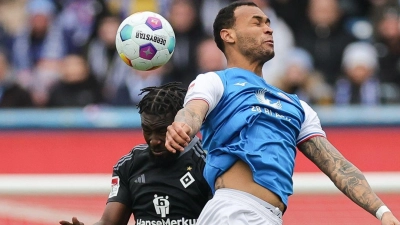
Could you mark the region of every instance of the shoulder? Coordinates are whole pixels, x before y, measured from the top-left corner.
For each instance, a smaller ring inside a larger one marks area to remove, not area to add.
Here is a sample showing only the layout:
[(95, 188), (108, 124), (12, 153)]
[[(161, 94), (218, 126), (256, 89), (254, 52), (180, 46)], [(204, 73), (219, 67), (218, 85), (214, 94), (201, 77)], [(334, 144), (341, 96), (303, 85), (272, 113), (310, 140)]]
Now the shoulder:
[(203, 149), (201, 140), (197, 138), (194, 143), (193, 147), (191, 149), (195, 154), (197, 157), (201, 159), (205, 162), (205, 157), (206, 159), (207, 152)]
[(205, 150), (203, 149), (201, 140), (200, 140), (196, 135), (182, 153), (182, 156), (188, 155), (186, 156), (196, 160), (198, 159), (205, 162), (205, 159), (207, 154)]
[(303, 108), (305, 115), (316, 114), (316, 113), (309, 104), (302, 100), (299, 100), (300, 103), (302, 108)]
[(117, 163), (114, 166), (114, 170), (116, 170), (121, 169), (119, 168), (128, 164), (132, 164), (134, 160), (138, 160), (139, 159), (148, 156), (147, 151), (149, 146), (146, 144), (142, 144), (135, 146), (133, 149), (119, 159)]

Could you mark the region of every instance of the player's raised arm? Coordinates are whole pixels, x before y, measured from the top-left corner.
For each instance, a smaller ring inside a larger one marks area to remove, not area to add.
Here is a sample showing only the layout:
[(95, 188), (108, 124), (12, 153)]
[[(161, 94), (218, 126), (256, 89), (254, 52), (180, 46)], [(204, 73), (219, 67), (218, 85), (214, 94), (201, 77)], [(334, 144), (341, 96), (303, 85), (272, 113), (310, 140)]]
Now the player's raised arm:
[(341, 191), (354, 202), (367, 211), (380, 219), (383, 225), (399, 225), (400, 223), (393, 215), (384, 205), (380, 198), (374, 193), (362, 172), (342, 155), (325, 137), (314, 137), (298, 145), (299, 150), (319, 168), (323, 172), (330, 178), (337, 188)]
[(187, 103), (185, 107), (178, 111), (178, 112), (173, 123), (168, 127), (166, 137), (166, 142), (165, 144), (167, 149), (172, 152), (183, 151), (184, 147), (190, 142), (191, 138), (195, 136), (199, 131), (203, 121), (205, 117), (209, 107), (207, 102), (203, 100), (192, 100)]

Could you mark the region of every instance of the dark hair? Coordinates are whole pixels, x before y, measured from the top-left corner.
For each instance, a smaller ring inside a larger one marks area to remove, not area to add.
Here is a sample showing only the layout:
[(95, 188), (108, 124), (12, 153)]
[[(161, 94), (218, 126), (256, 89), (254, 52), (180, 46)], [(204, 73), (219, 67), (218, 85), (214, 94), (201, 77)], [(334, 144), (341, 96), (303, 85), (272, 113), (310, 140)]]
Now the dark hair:
[(225, 50), (223, 41), (220, 35), (220, 31), (223, 29), (228, 29), (233, 27), (235, 23), (235, 19), (234, 12), (238, 6), (251, 6), (258, 7), (254, 2), (242, 1), (236, 1), (221, 9), (218, 13), (214, 21), (213, 25), (213, 29), (214, 39), (218, 48), (223, 52)]
[(147, 93), (137, 105), (140, 114), (143, 112), (154, 115), (159, 115), (171, 113), (176, 114), (183, 106), (185, 96), (187, 90), (181, 87), (181, 82), (171, 82), (157, 87), (156, 86), (148, 87), (141, 89), (140, 95), (147, 92)]

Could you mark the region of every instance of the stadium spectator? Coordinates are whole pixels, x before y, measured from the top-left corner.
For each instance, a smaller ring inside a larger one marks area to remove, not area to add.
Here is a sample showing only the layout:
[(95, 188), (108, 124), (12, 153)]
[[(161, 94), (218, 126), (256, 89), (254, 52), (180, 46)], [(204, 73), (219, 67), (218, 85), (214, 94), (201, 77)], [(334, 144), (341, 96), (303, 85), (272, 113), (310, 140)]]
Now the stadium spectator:
[(240, 2), (230, 4), (219, 11), (214, 23), (214, 37), (217, 44), (226, 57), (228, 68), (222, 71), (213, 71), (198, 75), (191, 84), (186, 96), (183, 109), (179, 110), (172, 125), (168, 126), (165, 145), (170, 152), (183, 151), (191, 139), (201, 130), (204, 148), (207, 149), (207, 161), (203, 174), (213, 191), (214, 195), (201, 212), (197, 225), (258, 224), (282, 225), (282, 215), (287, 208), (289, 196), (293, 193), (293, 174), (297, 149), (311, 161), (350, 199), (365, 210), (379, 219), (383, 225), (400, 225), (400, 223), (371, 188), (362, 172), (350, 162), (328, 141), (322, 128), (317, 114), (306, 102), (302, 101), (295, 95), (288, 94), (265, 82), (262, 77), (262, 65), (274, 56), (273, 33), (267, 16), (252, 2)]
[(296, 30), (295, 29), (296, 45), (305, 49), (313, 56), (315, 68), (322, 73), (327, 83), (333, 87), (340, 73), (340, 68), (343, 50), (350, 43), (357, 40), (344, 28), (344, 23), (341, 10), (337, 0), (309, 0), (307, 19), (308, 19), (308, 24)]
[[(198, 137), (194, 137), (182, 153), (174, 154), (167, 151), (165, 147), (165, 135), (167, 127), (172, 122), (177, 111), (182, 108), (186, 90), (181, 88), (178, 83), (168, 83), (158, 87), (149, 87), (142, 89), (142, 93), (146, 93), (138, 105), (143, 133), (146, 144), (137, 145), (126, 155), (122, 157), (115, 165), (113, 169), (113, 176), (111, 181), (112, 187), (103, 215), (97, 224), (126, 225), (132, 213), (137, 224), (195, 224), (199, 214), (211, 195), (211, 191), (202, 174), (205, 163), (206, 153), (202, 150), (201, 143)], [(83, 225), (74, 217), (71, 223), (67, 221), (59, 221), (63, 225)]]
[(381, 91), (383, 99), (383, 103), (389, 104), (400, 103), (400, 15), (400, 7), (388, 7), (384, 12), (383, 10), (381, 17), (377, 20), (376, 27), (375, 45), (378, 50), (380, 71), (379, 69), (378, 77), (382, 83), (382, 87)]
[(197, 62), (198, 74), (213, 70), (221, 70), (225, 68), (226, 68), (226, 59), (216, 45), (213, 39), (214, 38), (205, 38), (205, 39), (201, 41), (197, 47)]
[(0, 24), (0, 49), (2, 49), (3, 53), (5, 53), (9, 58), (11, 55), (12, 47), (9, 46), (12, 46), (12, 38), (11, 34), (10, 34), (6, 31), (1, 23)]
[(193, 0), (172, 0), (168, 18), (169, 21), (174, 30), (176, 38), (176, 46), (172, 57), (169, 63), (171, 68), (170, 71), (167, 71), (167, 76), (164, 82), (173, 81), (177, 81), (182, 82), (183, 87), (187, 87), (192, 79), (196, 76), (196, 48), (200, 42), (205, 37), (205, 33), (202, 26), (197, 5), (197, 1)]
[(279, 77), (274, 84), (275, 86), (288, 93), (297, 95), (302, 100), (307, 102), (312, 105), (329, 105), (333, 103), (333, 90), (324, 80), (323, 76), (319, 72), (314, 69), (313, 59), (309, 53), (303, 49), (299, 48), (294, 48), (290, 51), (289, 51), (285, 60), (280, 62), (285, 65), (285, 69), (284, 74)]
[(118, 88), (116, 92), (115, 97), (111, 100), (111, 104), (115, 106), (135, 106), (140, 102), (143, 97), (139, 94), (144, 87), (151, 86), (159, 86), (162, 82), (164, 74), (164, 68), (162, 67), (158, 68), (154, 70), (147, 71), (143, 71), (135, 70), (125, 65), (124, 66), (129, 68), (127, 75), (120, 86)]
[(33, 79), (31, 75), (32, 72), (35, 68), (40, 60), (50, 55), (53, 55), (60, 51), (61, 43), (53, 40), (50, 33), (53, 28), (53, 21), (56, 17), (54, 4), (49, 0), (32, 0), (27, 3), (26, 8), (28, 16), (25, 28), (18, 33), (15, 38), (12, 50), (13, 61), (12, 63), (20, 77), (20, 81), (25, 86), (29, 85)]
[(25, 89), (31, 93), (32, 100), (35, 107), (43, 107), (46, 103), (48, 99), (48, 90), (52, 84), (58, 77), (58, 69), (59, 57), (61, 50), (61, 43), (54, 39), (54, 35), (52, 31), (54, 28), (54, 21), (57, 16), (55, 13), (56, 8), (51, 0), (32, 0), (27, 2), (24, 9), (27, 13), (27, 18), (23, 21), (26, 21), (21, 29), (17, 31), (15, 39), (12, 46), (12, 63), (18, 83)]
[(102, 98), (100, 86), (94, 77), (90, 72), (89, 67), (86, 60), (82, 55), (71, 54), (64, 57), (61, 66), (61, 76), (59, 81), (52, 86), (49, 92), (49, 99), (47, 105), (49, 107), (83, 107), (89, 105), (102, 103), (103, 99)]
[(338, 79), (335, 89), (335, 105), (350, 105), (354, 104), (361, 105), (376, 105), (380, 104), (380, 83), (376, 75), (379, 67), (378, 64), (377, 53), (375, 47), (367, 42), (355, 42), (348, 45), (345, 49), (342, 62), (342, 67), (344, 75)]
[(110, 14), (109, 10), (104, 0), (69, 0), (64, 3), (55, 23), (54, 29), (52, 29), (51, 34), (52, 41), (61, 43), (62, 48), (58, 54), (57, 52), (57, 57), (62, 57), (69, 54), (84, 54), (84, 50), (86, 49), (87, 45), (92, 38), (97, 35), (97, 30), (99, 25), (99, 21), (104, 17)]
[(296, 0), (269, 0), (270, 3), (272, 7), (276, 12), (278, 16), (279, 17), (283, 19), (291, 29), (293, 31), (297, 31), (299, 27), (303, 27), (305, 20), (298, 18), (306, 18), (307, 16), (307, 5), (309, 4), (309, 0), (304, 0), (300, 1)]
[(132, 68), (126, 65), (119, 56), (116, 50), (115, 41), (116, 33), (121, 21), (116, 16), (106, 16), (100, 20), (99, 27), (97, 34), (89, 43), (86, 56), (91, 70), (94, 76), (101, 86), (103, 98), (107, 101), (110, 101), (116, 97), (116, 91), (122, 85), (128, 74), (132, 73)]
[(200, 7), (200, 13), (199, 13), (202, 25), (203, 25), (205, 33), (209, 36), (212, 36), (213, 22), (213, 21), (219, 10), (219, 9), (233, 1), (231, 0), (201, 0), (202, 3)]
[(5, 51), (0, 50), (0, 108), (14, 108), (33, 107), (33, 105), (30, 94), (27, 90), (23, 89), (17, 82), (13, 73), (11, 66), (9, 63), (8, 58)]
[(369, 0), (371, 7), (369, 13), (369, 17), (374, 27), (374, 32), (376, 35), (377, 31), (377, 27), (376, 29), (377, 24), (381, 19), (384, 14), (391, 8), (395, 9), (400, 7), (400, 2), (397, 0)]
[(170, 2), (170, 0), (120, 0), (118, 1), (107, 1), (107, 5), (113, 15), (118, 15), (122, 19), (124, 19), (129, 16), (135, 13), (145, 11), (149, 11), (158, 13), (162, 15), (166, 15), (161, 12), (162, 5), (166, 2)]

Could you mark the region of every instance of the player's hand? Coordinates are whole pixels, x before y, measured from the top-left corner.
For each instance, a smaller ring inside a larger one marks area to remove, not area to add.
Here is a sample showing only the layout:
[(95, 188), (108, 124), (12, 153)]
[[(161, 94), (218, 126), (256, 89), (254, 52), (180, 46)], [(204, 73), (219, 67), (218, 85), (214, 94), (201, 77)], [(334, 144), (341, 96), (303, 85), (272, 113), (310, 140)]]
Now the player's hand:
[(183, 151), (184, 149), (189, 143), (191, 139), (189, 135), (191, 133), (192, 129), (190, 126), (185, 123), (181, 122), (173, 122), (167, 129), (165, 145), (168, 151), (174, 153), (177, 151)]
[(384, 225), (400, 225), (400, 223), (398, 219), (396, 219), (396, 217), (390, 212), (385, 212), (382, 217), (381, 224)]
[(69, 222), (64, 220), (58, 222), (62, 225), (84, 225), (84, 223), (79, 221), (76, 217), (72, 217), (72, 223)]

